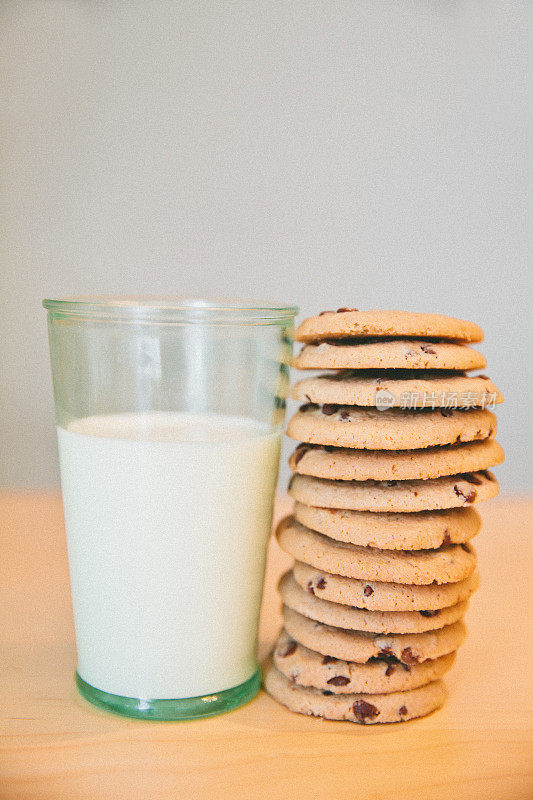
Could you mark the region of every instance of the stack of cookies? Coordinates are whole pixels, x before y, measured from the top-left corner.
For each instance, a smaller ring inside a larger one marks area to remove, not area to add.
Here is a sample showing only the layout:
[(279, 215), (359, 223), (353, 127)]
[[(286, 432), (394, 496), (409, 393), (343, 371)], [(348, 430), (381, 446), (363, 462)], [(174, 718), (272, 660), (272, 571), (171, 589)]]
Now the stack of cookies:
[(499, 486), (488, 468), (503, 462), (503, 451), (495, 439), (496, 419), (489, 407), (504, 400), (486, 375), (468, 376), (467, 371), (485, 368), (485, 358), (467, 343), (482, 341), (483, 333), (475, 324), (442, 316), (393, 311), (361, 311), (344, 308), (305, 320), (296, 332), (296, 340), (306, 343), (294, 363), (299, 369), (335, 371), (296, 382), (291, 396), (303, 404), (288, 424), (288, 435), (300, 442), (289, 461), (293, 474), (288, 491), (295, 501), (293, 515), (281, 521), (276, 533), (281, 547), (296, 559), (292, 569), (280, 579), (284, 625), (264, 674), (267, 691), (292, 711), (361, 723), (398, 722), (425, 715), (442, 705), (445, 695), (442, 677), (450, 669), (466, 634), (463, 620), (470, 597), (479, 584), (472, 538), (481, 530), (475, 503), (496, 496)]

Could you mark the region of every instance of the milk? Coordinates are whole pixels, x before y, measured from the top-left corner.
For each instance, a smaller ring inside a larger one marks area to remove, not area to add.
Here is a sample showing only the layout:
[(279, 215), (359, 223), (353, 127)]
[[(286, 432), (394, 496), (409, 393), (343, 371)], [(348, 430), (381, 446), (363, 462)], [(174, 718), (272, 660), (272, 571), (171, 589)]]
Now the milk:
[(72, 422), (67, 429), (58, 427), (60, 463), (78, 654), (78, 672), (85, 681), (98, 689), (122, 696), (153, 699), (184, 698), (216, 693), (243, 683), (255, 673), (257, 627), (267, 544), (271, 523), (273, 493), (277, 475), (281, 435), (250, 419), (218, 415), (153, 412), (89, 417)]

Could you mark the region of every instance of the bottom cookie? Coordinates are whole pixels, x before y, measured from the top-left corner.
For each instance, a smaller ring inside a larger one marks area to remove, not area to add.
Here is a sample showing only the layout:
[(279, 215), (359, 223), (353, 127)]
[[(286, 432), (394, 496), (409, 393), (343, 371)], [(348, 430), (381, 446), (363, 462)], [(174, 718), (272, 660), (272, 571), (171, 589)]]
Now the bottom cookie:
[(404, 721), (424, 716), (441, 707), (445, 701), (446, 691), (443, 682), (439, 680), (411, 690), (384, 694), (340, 694), (324, 695), (321, 690), (297, 685), (291, 682), (269, 661), (264, 668), (264, 683), (266, 690), (273, 698), (293, 712), (335, 720), (345, 720), (362, 724), (388, 723)]

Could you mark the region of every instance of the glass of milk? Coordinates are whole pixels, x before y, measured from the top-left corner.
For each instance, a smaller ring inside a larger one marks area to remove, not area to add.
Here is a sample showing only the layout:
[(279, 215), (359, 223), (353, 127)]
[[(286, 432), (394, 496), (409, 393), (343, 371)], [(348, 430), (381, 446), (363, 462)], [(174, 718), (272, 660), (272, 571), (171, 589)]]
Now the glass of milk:
[(82, 695), (97, 705), (128, 716), (164, 720), (204, 717), (230, 710), (250, 700), (258, 691), (261, 677), (256, 654), (259, 611), (280, 451), (295, 307), (257, 306), (245, 303), (173, 299), (91, 297), (43, 301), (47, 308), (62, 487), (78, 657), (76, 683)]

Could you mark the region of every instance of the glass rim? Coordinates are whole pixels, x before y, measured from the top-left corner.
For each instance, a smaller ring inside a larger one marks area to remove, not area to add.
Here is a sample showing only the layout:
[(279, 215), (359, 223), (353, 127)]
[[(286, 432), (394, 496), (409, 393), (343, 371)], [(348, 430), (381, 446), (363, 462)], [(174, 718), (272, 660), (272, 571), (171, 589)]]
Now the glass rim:
[(130, 321), (196, 323), (246, 324), (251, 325), (285, 324), (293, 321), (299, 310), (296, 305), (261, 303), (255, 301), (234, 298), (226, 299), (195, 298), (176, 296), (76, 296), (51, 299), (46, 298), (42, 302), (43, 307), (56, 318), (71, 317), (89, 320)]

